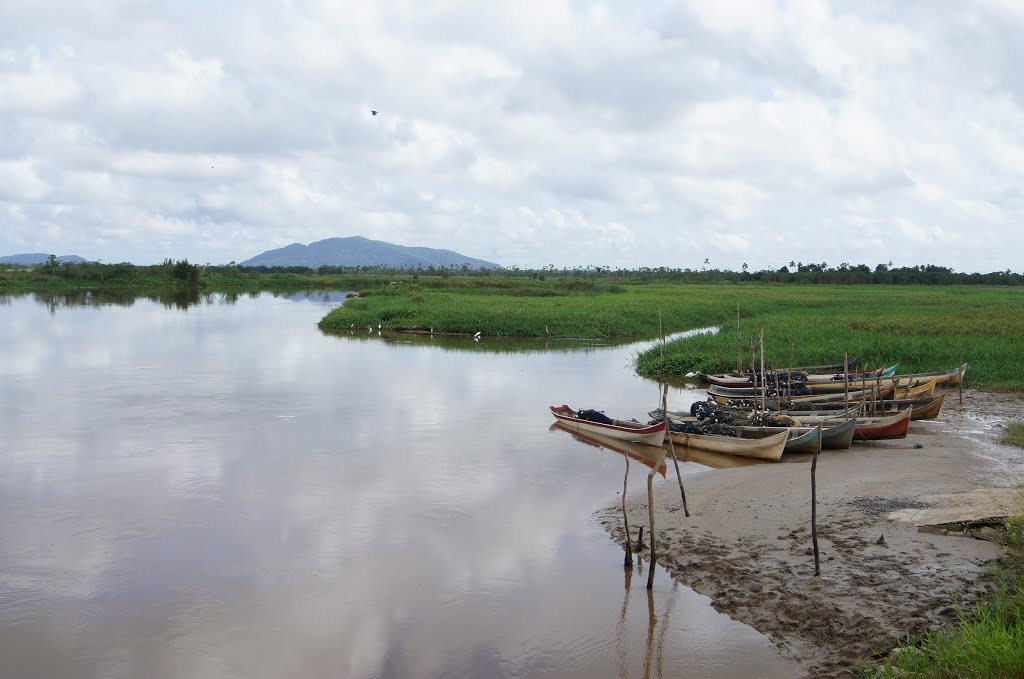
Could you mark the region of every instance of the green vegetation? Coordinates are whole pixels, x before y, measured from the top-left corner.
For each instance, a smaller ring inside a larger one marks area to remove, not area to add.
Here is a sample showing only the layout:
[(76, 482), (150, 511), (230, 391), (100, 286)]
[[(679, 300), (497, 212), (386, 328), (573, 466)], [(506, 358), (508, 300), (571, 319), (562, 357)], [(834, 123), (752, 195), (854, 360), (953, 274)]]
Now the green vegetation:
[(1007, 425), (1008, 432), (1001, 437), (1001, 443), (1005, 445), (1011, 445), (1024, 448), (1024, 422), (1014, 422)]
[[(693, 289), (693, 293), (712, 297), (720, 308), (711, 321), (722, 324), (722, 332), (671, 343), (667, 353), (665, 371), (673, 375), (695, 371), (722, 372), (735, 368), (737, 358), (735, 309), (739, 302), (743, 329), (742, 350), (745, 365), (749, 365), (749, 340), (764, 328), (767, 367), (784, 367), (790, 364), (790, 348), (794, 349), (793, 361), (797, 366), (841, 361), (844, 352), (860, 358), (861, 365), (879, 366), (899, 363), (900, 372), (923, 372), (948, 370), (968, 361), (967, 385), (1024, 392), (1024, 297), (1014, 288), (835, 286), (761, 286), (730, 288)], [(660, 369), (660, 351), (648, 351), (637, 358), (637, 371), (652, 376)]]
[[(361, 266), (360, 272), (324, 267), (320, 270), (244, 269), (236, 265), (202, 266), (168, 260), (161, 265), (142, 267), (129, 264), (63, 263), (52, 261), (39, 267), (0, 267), (0, 291), (73, 292), (86, 290), (146, 294), (171, 290), (237, 292), (289, 292), (314, 289), (355, 290), (361, 294), (320, 321), (324, 331), (383, 324), (387, 328), (496, 336), (638, 340), (657, 338), (661, 313), (667, 333), (718, 325), (722, 332), (670, 342), (664, 367), (658, 349), (637, 356), (636, 371), (646, 375), (728, 371), (736, 365), (736, 308), (741, 307), (743, 364), (749, 365), (749, 340), (764, 328), (767, 366), (785, 368), (792, 361), (797, 365), (836, 362), (846, 351), (872, 367), (899, 362), (901, 372), (943, 371), (969, 361), (968, 386), (1024, 392), (1024, 287), (990, 287), (971, 285), (805, 285), (725, 282), (706, 284), (686, 282), (697, 276), (723, 281), (725, 274), (748, 281), (758, 274), (653, 270), (614, 273), (607, 269), (477, 272), (455, 269), (433, 276), (381, 271)], [(824, 269), (819, 265), (803, 265), (800, 271), (808, 276), (861, 271), (855, 268)], [(913, 269), (920, 276), (938, 275), (936, 266)]]
[[(749, 366), (749, 340), (764, 328), (767, 366), (789, 366), (791, 346), (796, 365), (835, 362), (846, 352), (873, 366), (898, 363), (903, 372), (942, 371), (958, 366), (962, 359), (972, 365), (966, 376), (969, 386), (1024, 392), (1024, 296), (1019, 289), (941, 286), (848, 286), (698, 285), (646, 282), (567, 279), (452, 278), (446, 279), (404, 279), (399, 286), (374, 290), (328, 315), (320, 324), (326, 330), (382, 324), (388, 327), (490, 335), (644, 339), (657, 337), (660, 309), (667, 333), (718, 324), (723, 331), (670, 342), (664, 367), (667, 374), (680, 375), (695, 371), (724, 372), (736, 367), (736, 304), (740, 304), (744, 364)], [(635, 367), (640, 374), (657, 375), (662, 366), (659, 348), (638, 355)]]
[(1010, 679), (1024, 676), (1024, 517), (1017, 516), (1005, 520), (1004, 555), (996, 575), (999, 587), (990, 600), (969, 611), (959, 610), (957, 623), (952, 628), (935, 631), (916, 643), (908, 641), (906, 646), (891, 663), (877, 669), (864, 669), (860, 675), (866, 679), (894, 679), (898, 677), (912, 677), (922, 679), (957, 679), (963, 677), (983, 677), (997, 679)]

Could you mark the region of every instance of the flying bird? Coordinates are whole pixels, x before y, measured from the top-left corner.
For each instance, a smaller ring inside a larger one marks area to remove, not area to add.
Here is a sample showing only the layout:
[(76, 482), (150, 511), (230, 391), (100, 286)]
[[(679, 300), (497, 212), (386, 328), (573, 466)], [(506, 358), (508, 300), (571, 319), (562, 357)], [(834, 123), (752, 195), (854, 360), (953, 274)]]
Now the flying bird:
[(378, 115), (378, 111), (375, 110), (371, 110), (371, 114), (374, 116)]

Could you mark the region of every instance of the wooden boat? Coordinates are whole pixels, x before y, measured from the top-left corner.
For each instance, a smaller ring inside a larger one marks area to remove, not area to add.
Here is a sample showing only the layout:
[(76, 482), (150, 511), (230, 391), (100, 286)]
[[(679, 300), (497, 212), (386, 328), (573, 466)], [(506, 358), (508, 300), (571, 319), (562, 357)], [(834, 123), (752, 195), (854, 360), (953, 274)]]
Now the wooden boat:
[[(613, 451), (638, 461), (649, 468), (654, 468), (660, 458), (661, 462), (656, 471), (666, 478), (668, 457), (670, 453), (666, 446), (656, 447), (615, 439), (589, 432), (573, 431), (559, 421), (552, 424), (551, 428), (566, 432), (579, 441), (588, 445)], [(675, 450), (679, 462), (690, 462), (717, 469), (734, 468), (759, 464), (770, 464), (772, 461), (710, 452), (688, 447), (680, 446)]]
[(926, 420), (934, 419), (938, 416), (944, 401), (945, 393), (941, 393), (936, 396), (908, 399), (885, 400), (874, 403), (864, 403), (864, 414), (870, 416), (884, 416), (901, 412), (907, 407), (912, 407), (911, 421)]
[[(882, 440), (905, 438), (908, 432), (911, 419), (912, 408), (908, 407), (899, 413), (886, 417), (872, 417), (858, 418), (852, 437), (857, 441)], [(800, 418), (801, 422), (808, 424), (819, 424), (828, 425), (830, 421), (838, 425), (841, 421), (825, 418)]]
[[(794, 367), (792, 371), (807, 373), (808, 375), (821, 374), (829, 374), (841, 373), (844, 371), (853, 371), (858, 361), (858, 357), (851, 357), (844, 368), (844, 363), (837, 363), (821, 365), (802, 366)], [(709, 378), (716, 377), (729, 377), (753, 382), (753, 375), (759, 371), (747, 370), (739, 372), (733, 372), (728, 375), (717, 375), (700, 372), (695, 373), (694, 377), (699, 381), (711, 383)], [(726, 384), (722, 386), (732, 386)]]
[(635, 460), (666, 477), (667, 469), (665, 449), (613, 438), (592, 432), (574, 431), (560, 420), (550, 426), (566, 432), (575, 439), (590, 446), (608, 450)]
[(737, 429), (742, 429), (744, 436), (760, 436), (755, 430), (770, 433), (781, 431), (790, 431), (790, 440), (785, 448), (785, 452), (813, 452), (818, 440), (814, 438), (807, 439), (808, 445), (804, 446), (794, 444), (794, 438), (798, 439), (812, 432), (818, 425), (822, 427), (818, 435), (823, 450), (845, 450), (850, 448), (853, 442), (857, 418), (853, 417), (846, 420), (840, 420), (811, 423), (806, 427), (733, 427)]
[[(841, 394), (848, 390), (871, 388), (882, 389), (891, 385), (895, 388), (897, 384), (895, 380), (874, 378), (870, 380), (857, 382), (848, 386), (841, 382), (825, 382), (805, 385), (811, 396), (829, 393), (837, 393)], [(716, 385), (712, 385), (708, 392), (725, 396), (742, 397), (760, 397), (763, 391), (762, 387), (724, 387)], [(787, 388), (783, 387), (783, 398)], [(774, 398), (770, 394), (768, 398)]]
[(911, 419), (912, 408), (906, 408), (901, 412), (892, 416), (875, 420), (871, 418), (859, 419), (853, 435), (855, 440), (883, 440), (905, 438), (908, 432)]
[[(894, 378), (898, 367), (898, 363), (886, 368), (880, 368), (868, 371), (851, 371), (845, 374), (851, 386), (865, 380), (871, 381), (877, 378)], [(805, 376), (807, 384), (833, 383), (844, 384), (844, 373), (839, 372), (832, 374), (813, 374)]]
[(576, 412), (566, 405), (548, 407), (556, 419), (566, 425), (569, 430), (595, 433), (615, 439), (642, 443), (659, 447), (664, 441), (666, 427), (664, 421), (654, 425), (645, 425), (637, 422), (613, 419), (612, 424), (606, 424), (578, 418)]
[(746, 439), (737, 437), (706, 434), (692, 434), (670, 431), (669, 434), (673, 443), (709, 452), (743, 456), (775, 461), (780, 461), (790, 434), (787, 430), (759, 439)]
[(913, 381), (922, 381), (935, 379), (937, 384), (956, 384), (962, 381), (964, 375), (970, 364), (965, 363), (958, 368), (943, 372), (917, 373), (895, 376), (899, 378), (901, 385)]
[(934, 378), (932, 380), (910, 385), (906, 387), (901, 386), (896, 388), (893, 392), (894, 398), (921, 398), (933, 396), (938, 382)]
[(821, 439), (822, 429), (820, 424), (813, 427), (804, 428), (741, 426), (732, 426), (741, 439), (762, 439), (777, 434), (781, 431), (787, 432), (788, 436), (784, 449), (784, 453), (811, 453), (818, 449)]
[[(891, 382), (880, 390), (871, 387), (866, 389), (851, 390), (848, 395), (849, 401), (860, 401), (872, 398), (881, 399), (888, 397), (895, 390), (895, 382)], [(815, 394), (807, 396), (794, 396), (788, 397), (788, 403), (833, 402), (843, 403), (845, 396), (844, 392), (839, 393)], [(727, 405), (735, 401), (754, 400), (754, 396), (726, 396), (715, 392), (719, 388), (711, 388), (707, 393), (716, 403)], [(767, 402), (777, 401), (775, 398), (768, 398)]]

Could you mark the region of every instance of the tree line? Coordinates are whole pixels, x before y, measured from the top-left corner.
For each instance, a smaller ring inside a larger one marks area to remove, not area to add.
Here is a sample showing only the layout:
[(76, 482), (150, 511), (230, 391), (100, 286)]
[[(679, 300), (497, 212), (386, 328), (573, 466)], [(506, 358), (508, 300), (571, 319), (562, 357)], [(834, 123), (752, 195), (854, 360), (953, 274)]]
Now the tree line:
[(200, 265), (181, 260), (167, 259), (159, 265), (136, 265), (129, 263), (104, 264), (97, 262), (60, 262), (52, 254), (45, 263), (31, 267), (7, 267), (33, 269), (38, 275), (51, 279), (98, 281), (132, 280), (144, 277), (156, 277), (184, 284), (192, 288), (200, 286), (204, 273), (229, 275), (258, 274), (298, 274), (312, 276), (364, 275), (449, 277), (454, 276), (527, 278), (612, 279), (623, 281), (667, 281), (701, 283), (754, 283), (868, 285), (983, 285), (1016, 286), (1024, 285), (1024, 275), (1007, 270), (984, 273), (957, 272), (950, 268), (929, 264), (895, 267), (891, 262), (877, 265), (873, 268), (863, 264), (853, 265), (844, 262), (836, 266), (820, 263), (791, 262), (779, 268), (753, 271), (745, 264), (737, 271), (706, 266), (700, 269), (661, 267), (616, 268), (596, 265), (557, 268), (553, 264), (538, 268), (513, 266), (501, 269), (475, 268), (469, 265), (398, 267), (375, 265), (347, 266), (240, 266), (234, 262), (224, 265)]

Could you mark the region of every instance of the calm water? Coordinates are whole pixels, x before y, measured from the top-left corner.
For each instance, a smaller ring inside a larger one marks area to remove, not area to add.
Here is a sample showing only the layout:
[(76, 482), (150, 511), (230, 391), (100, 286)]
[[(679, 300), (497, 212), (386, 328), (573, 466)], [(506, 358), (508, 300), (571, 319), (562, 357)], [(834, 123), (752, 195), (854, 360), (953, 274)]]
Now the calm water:
[[(552, 429), (547, 404), (564, 403), (638, 418), (657, 403), (657, 385), (633, 376), (628, 361), (637, 346), (598, 347), (559, 341), (524, 343), (378, 336), (377, 331), (325, 336), (314, 325), (339, 299), (337, 295), (260, 296), (234, 299), (215, 296), (188, 308), (142, 299), (116, 304), (27, 297), (0, 298), (0, 651), (3, 677), (246, 677), (787, 677), (793, 670), (758, 633), (715, 612), (704, 599), (660, 573), (648, 599), (645, 569), (626, 578), (621, 553), (592, 516), (621, 490), (624, 458)], [(642, 492), (646, 476), (633, 464), (630, 492)], [(684, 473), (725, 473), (687, 463)]]

